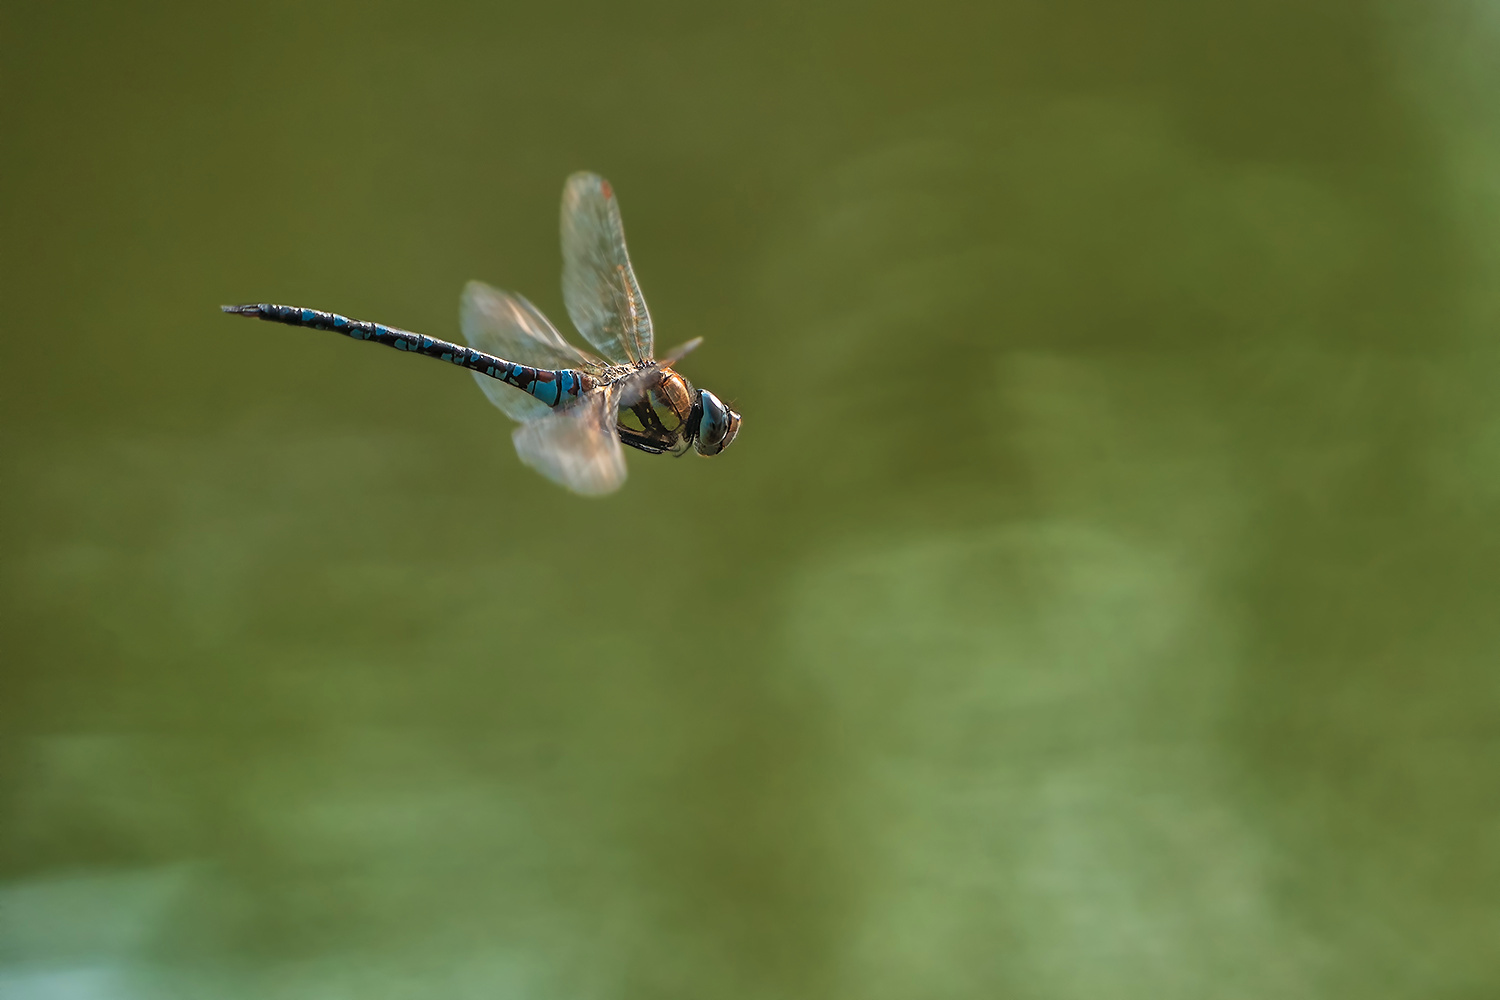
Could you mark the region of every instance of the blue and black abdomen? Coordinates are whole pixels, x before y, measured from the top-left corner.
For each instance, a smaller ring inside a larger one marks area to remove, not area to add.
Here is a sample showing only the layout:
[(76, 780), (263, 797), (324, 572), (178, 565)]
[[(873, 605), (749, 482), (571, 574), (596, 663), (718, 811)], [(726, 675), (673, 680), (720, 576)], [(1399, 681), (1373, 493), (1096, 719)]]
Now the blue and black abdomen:
[(511, 362), (464, 346), (372, 322), (355, 320), (331, 312), (281, 305), (264, 303), (221, 307), (224, 312), (290, 325), (336, 332), (357, 340), (369, 341), (404, 351), (438, 359), (497, 379), (529, 393), (549, 406), (556, 406), (578, 397), (580, 393), (596, 386), (596, 381), (589, 374), (569, 369), (553, 370), (536, 368)]

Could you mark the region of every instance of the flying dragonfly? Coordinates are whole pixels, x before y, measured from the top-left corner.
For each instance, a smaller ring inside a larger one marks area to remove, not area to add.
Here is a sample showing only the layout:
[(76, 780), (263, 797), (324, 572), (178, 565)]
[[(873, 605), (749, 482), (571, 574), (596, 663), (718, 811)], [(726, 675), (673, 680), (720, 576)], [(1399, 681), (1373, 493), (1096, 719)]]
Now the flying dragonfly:
[(536, 307), (522, 297), (471, 280), (461, 296), (461, 329), (469, 347), (321, 310), (266, 303), (222, 306), (224, 312), (285, 324), (329, 331), (431, 357), (469, 369), (489, 401), (519, 423), (512, 436), (519, 458), (553, 481), (582, 495), (604, 495), (619, 489), (628, 475), (621, 443), (651, 454), (681, 455), (692, 449), (702, 456), (716, 456), (735, 440), (742, 418), (710, 391), (697, 389), (671, 367), (702, 342), (698, 337), (657, 360), (651, 320), (629, 259), (617, 199), (609, 182), (594, 173), (580, 172), (568, 178), (563, 191), (561, 222), (564, 303), (573, 324), (598, 354), (587, 352), (568, 342)]

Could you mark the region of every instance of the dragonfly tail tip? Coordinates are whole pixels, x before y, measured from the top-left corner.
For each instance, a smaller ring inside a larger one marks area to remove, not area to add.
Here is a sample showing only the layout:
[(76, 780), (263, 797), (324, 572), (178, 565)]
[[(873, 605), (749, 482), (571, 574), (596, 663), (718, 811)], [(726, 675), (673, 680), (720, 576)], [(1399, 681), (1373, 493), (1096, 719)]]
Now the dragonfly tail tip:
[(254, 305), (221, 305), (221, 311), (225, 313), (245, 315), (256, 312), (258, 308)]

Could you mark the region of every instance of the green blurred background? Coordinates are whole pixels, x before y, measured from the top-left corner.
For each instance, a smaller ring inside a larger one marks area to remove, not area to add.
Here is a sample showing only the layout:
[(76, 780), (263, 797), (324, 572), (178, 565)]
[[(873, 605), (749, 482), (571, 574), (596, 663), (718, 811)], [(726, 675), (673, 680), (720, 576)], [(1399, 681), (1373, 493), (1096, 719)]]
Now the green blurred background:
[[(3, 663), (0, 667), (0, 997), (35, 998), (1472, 998), (1500, 996), (1500, 282), (1500, 11), (1479, 0), (833, 4), (666, 3), (5, 5), (0, 14), (3, 225)], [(744, 412), (739, 442), (715, 462), (632, 457), (627, 488), (602, 502), (568, 496), (517, 462), (506, 422), (460, 371), (334, 337), (222, 317), (221, 302), (282, 300), (454, 337), (459, 289), (473, 277), (522, 292), (562, 322), (556, 214), (563, 178), (581, 168), (613, 180), (662, 343), (707, 337), (683, 370)]]

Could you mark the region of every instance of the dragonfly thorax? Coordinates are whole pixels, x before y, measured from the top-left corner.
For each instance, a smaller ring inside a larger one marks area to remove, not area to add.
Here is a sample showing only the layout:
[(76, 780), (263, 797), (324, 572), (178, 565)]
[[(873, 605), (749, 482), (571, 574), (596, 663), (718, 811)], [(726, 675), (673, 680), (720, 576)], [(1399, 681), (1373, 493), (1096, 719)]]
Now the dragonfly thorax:
[(686, 379), (668, 367), (660, 371), (657, 377), (633, 405), (619, 408), (617, 428), (622, 443), (653, 453), (683, 454), (692, 444), (694, 425), (692, 420), (696, 408), (698, 393)]

